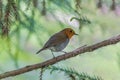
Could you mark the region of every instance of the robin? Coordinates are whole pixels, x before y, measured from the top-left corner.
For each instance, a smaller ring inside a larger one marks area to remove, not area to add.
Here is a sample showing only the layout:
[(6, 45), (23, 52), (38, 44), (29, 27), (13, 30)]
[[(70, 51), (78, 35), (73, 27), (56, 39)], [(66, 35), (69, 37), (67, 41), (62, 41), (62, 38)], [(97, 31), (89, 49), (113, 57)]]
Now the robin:
[(40, 53), (42, 51), (47, 49), (51, 50), (53, 57), (55, 57), (53, 53), (54, 52), (65, 52), (63, 51), (62, 51), (67, 45), (74, 34), (75, 35), (79, 35), (75, 33), (73, 29), (69, 28), (66, 28), (60, 31), (61, 32), (56, 33), (50, 37), (48, 41), (47, 41), (43, 47), (43, 48), (40, 49), (36, 54)]

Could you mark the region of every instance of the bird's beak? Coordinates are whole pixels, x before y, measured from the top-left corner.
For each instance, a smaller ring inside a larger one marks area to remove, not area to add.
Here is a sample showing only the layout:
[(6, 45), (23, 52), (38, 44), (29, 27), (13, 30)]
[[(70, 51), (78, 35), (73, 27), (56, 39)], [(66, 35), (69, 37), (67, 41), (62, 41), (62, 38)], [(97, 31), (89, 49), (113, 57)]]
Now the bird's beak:
[(79, 35), (75, 33), (74, 35)]

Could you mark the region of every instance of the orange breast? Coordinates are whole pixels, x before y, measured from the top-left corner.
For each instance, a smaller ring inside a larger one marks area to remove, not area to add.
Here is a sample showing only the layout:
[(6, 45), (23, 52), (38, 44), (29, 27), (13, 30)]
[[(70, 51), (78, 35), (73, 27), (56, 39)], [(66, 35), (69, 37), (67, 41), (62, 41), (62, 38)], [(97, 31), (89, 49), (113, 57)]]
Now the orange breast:
[(71, 38), (74, 34), (67, 31), (65, 33), (70, 40)]

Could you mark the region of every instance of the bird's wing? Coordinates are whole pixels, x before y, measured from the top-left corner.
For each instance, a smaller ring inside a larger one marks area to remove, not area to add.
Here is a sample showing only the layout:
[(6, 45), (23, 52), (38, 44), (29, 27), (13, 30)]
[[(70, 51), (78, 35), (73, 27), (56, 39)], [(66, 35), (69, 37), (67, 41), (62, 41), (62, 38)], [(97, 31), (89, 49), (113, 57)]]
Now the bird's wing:
[(55, 34), (49, 38), (49, 39), (46, 43), (43, 48), (47, 48), (58, 45), (66, 41), (67, 40), (67, 36), (63, 33), (57, 33)]
[(57, 46), (57, 45), (61, 44), (67, 40), (68, 40), (67, 36), (63, 33), (59, 33), (61, 32), (57, 33), (50, 37), (48, 41), (47, 41), (43, 47), (43, 48), (40, 49), (37, 53), (37, 54), (42, 51), (51, 47)]

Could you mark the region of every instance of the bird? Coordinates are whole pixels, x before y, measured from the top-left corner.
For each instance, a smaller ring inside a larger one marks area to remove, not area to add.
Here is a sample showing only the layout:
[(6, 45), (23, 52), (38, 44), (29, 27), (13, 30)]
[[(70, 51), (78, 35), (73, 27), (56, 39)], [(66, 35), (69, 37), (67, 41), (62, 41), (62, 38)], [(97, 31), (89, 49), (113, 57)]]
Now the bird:
[[(37, 54), (44, 50), (48, 50), (47, 49), (51, 50), (53, 57), (55, 57), (53, 53), (54, 52), (64, 52), (63, 50), (68, 44), (73, 35), (79, 35), (77, 34), (76, 34), (74, 30), (70, 28), (66, 28), (58, 32), (51, 36), (41, 49), (35, 54)], [(65, 52), (65, 53), (66, 53), (67, 52)]]

